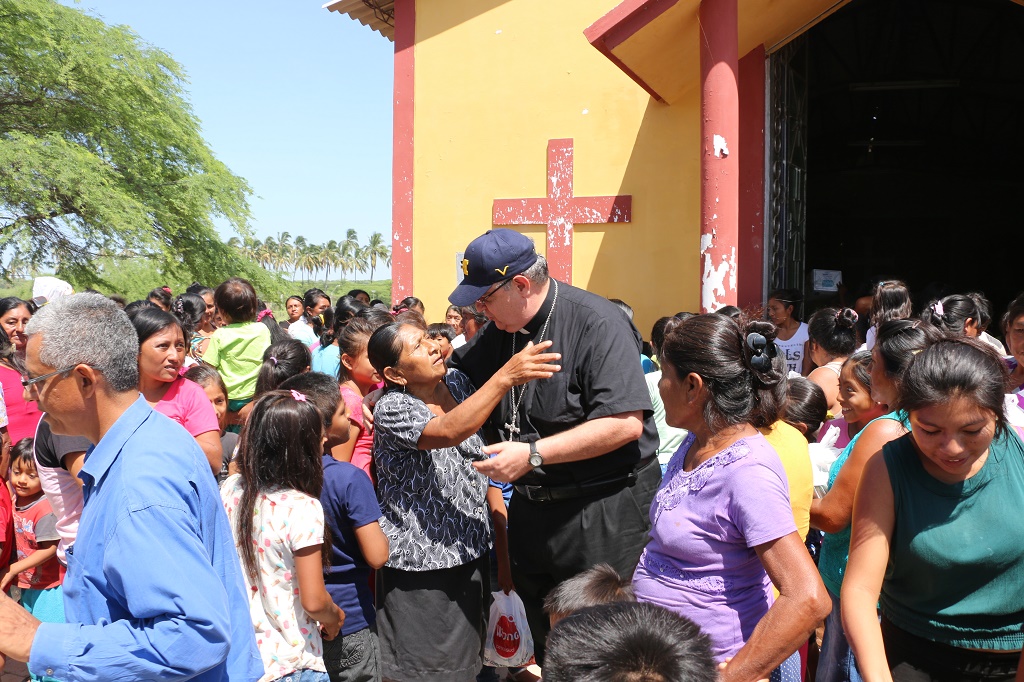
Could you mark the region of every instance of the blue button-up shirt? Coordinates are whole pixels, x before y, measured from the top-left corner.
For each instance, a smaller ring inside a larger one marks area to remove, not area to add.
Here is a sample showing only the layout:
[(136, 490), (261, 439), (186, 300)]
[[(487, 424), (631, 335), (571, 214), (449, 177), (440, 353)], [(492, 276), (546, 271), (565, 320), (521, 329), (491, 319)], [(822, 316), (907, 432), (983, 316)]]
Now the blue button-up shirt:
[(181, 426), (152, 410), (141, 396), (86, 455), (81, 474), (85, 502), (74, 547), (67, 552), (68, 568), (64, 583), (66, 624), (41, 623), (32, 642), (29, 671), (69, 682), (100, 680), (178, 680), (229, 681), (257, 680), (264, 672), (255, 639), (232, 533), (205, 456), (192, 437)]

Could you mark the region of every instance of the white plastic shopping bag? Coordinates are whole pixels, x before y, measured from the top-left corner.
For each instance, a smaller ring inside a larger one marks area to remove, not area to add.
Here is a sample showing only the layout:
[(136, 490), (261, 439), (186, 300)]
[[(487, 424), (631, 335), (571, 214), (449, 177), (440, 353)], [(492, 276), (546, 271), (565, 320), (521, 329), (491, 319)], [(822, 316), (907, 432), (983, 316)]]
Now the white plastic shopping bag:
[(489, 666), (500, 667), (514, 667), (527, 665), (534, 656), (534, 643), (526, 617), (524, 604), (514, 590), (507, 595), (501, 591), (492, 592), (493, 600), (490, 611), (484, 654), (484, 663)]

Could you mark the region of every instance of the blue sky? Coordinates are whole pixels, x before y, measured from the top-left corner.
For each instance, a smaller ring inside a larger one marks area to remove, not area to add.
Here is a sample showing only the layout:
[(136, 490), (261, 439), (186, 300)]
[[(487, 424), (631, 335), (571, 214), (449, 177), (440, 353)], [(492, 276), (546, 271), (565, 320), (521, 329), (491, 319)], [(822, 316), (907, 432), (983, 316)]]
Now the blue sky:
[[(252, 228), (260, 238), (286, 231), (317, 243), (343, 238), (348, 228), (356, 228), (363, 243), (372, 232), (380, 232), (390, 244), (393, 43), (348, 17), (321, 8), (322, 0), (203, 0), (179, 0), (171, 4), (144, 0), (87, 0), (66, 3), (111, 23), (129, 25), (143, 40), (171, 54), (187, 71), (192, 105), (202, 124), (204, 136), (218, 158), (252, 185)], [(374, 278), (390, 277), (380, 267)]]

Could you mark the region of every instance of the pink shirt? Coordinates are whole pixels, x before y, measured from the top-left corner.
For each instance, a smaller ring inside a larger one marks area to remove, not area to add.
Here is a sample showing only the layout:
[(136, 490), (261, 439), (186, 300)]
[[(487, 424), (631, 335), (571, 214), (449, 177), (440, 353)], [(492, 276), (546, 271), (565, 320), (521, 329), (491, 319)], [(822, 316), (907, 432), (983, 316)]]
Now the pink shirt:
[(340, 386), (341, 395), (345, 403), (350, 421), (360, 429), (356, 441), (351, 460), (351, 464), (363, 470), (376, 486), (376, 481), (372, 471), (372, 459), (373, 429), (364, 424), (362, 398), (357, 392), (345, 386)]
[(163, 398), (152, 408), (181, 425), (194, 437), (200, 434), (212, 431), (219, 433), (220, 429), (216, 414), (202, 387), (195, 383), (178, 376), (173, 382)]
[(35, 401), (27, 402), (23, 399), (24, 390), (21, 384), (21, 375), (16, 371), (4, 366), (0, 366), (0, 381), (2, 385), (8, 420), (8, 429), (12, 444), (16, 443), (23, 438), (33, 438), (42, 413)]

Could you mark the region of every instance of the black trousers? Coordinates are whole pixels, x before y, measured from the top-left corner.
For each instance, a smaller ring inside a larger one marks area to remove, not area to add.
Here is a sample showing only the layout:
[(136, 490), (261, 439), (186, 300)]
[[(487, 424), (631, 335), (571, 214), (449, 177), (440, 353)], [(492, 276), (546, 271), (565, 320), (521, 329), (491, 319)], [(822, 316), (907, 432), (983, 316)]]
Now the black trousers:
[(886, 655), (895, 682), (1013, 682), (1021, 654), (1017, 653), (998, 653), (961, 649), (918, 637), (895, 626), (883, 614), (881, 626)]
[(584, 497), (556, 502), (533, 502), (518, 494), (513, 494), (509, 510), (509, 549), (515, 588), (524, 603), (535, 646), (537, 661), (542, 665), (549, 620), (543, 609), (543, 599), (558, 584), (600, 563), (608, 563), (625, 578), (632, 576), (641, 553), (649, 539), (651, 502), (661, 480), (661, 469), (656, 462), (639, 472), (635, 485), (601, 497)]

